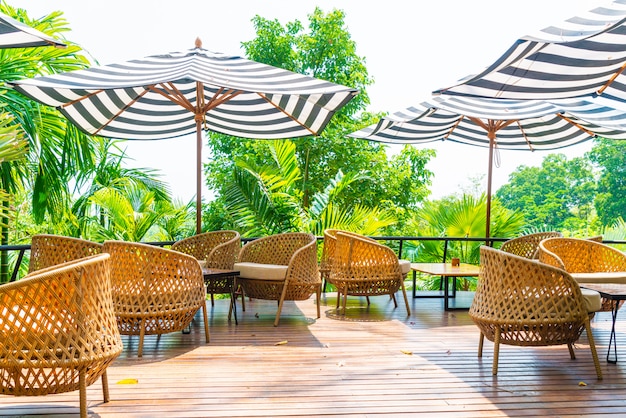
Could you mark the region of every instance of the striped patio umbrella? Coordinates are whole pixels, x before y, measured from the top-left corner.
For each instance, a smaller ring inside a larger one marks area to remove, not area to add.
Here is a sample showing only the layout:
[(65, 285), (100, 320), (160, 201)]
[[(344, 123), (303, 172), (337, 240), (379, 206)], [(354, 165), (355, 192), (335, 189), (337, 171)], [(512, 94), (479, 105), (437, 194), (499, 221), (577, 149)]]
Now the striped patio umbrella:
[(201, 48), (201, 42), (197, 39), (195, 48), (187, 51), (151, 56), (142, 59), (71, 72), (13, 82), (13, 88), (33, 99), (57, 108), (71, 121), (87, 134), (112, 138), (138, 140), (151, 140), (177, 137), (196, 132), (197, 142), (197, 209), (196, 230), (201, 232), (201, 167), (202, 129), (245, 138), (258, 139), (290, 138), (320, 134), (337, 110), (350, 101), (358, 93), (355, 89), (248, 60), (241, 57), (210, 52)]
[(388, 143), (425, 143), (442, 140), (489, 148), (489, 160), (487, 184), (486, 237), (490, 238), (491, 188), (494, 151), (498, 149), (527, 150), (553, 150), (584, 142), (597, 136), (615, 139), (626, 139), (626, 112), (606, 105), (596, 99), (564, 99), (552, 102), (523, 100), (514, 100), (456, 97), (436, 97), (429, 101), (390, 115), (380, 120), (377, 124), (352, 133), (352, 137)]
[(64, 48), (66, 45), (31, 27), (4, 14), (0, 13), (0, 48), (21, 48), (28, 47), (51, 46)]
[(466, 77), (456, 85), (436, 90), (433, 94), (459, 95), (479, 97), (515, 99), (550, 100), (561, 98), (601, 95), (626, 102), (626, 76), (623, 72), (626, 68), (626, 0), (616, 0), (603, 7), (599, 7), (586, 13), (568, 20), (557, 26), (548, 27), (533, 35), (520, 38), (496, 61), (482, 73)]

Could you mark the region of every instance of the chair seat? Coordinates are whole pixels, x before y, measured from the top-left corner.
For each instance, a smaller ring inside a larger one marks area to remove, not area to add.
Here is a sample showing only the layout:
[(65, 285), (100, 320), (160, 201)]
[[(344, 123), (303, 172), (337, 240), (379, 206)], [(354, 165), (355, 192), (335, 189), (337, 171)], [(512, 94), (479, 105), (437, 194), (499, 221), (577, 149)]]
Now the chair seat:
[(582, 295), (584, 300), (585, 307), (589, 313), (596, 312), (602, 310), (602, 299), (600, 293), (591, 289), (581, 288)]
[(286, 277), (288, 266), (284, 265), (255, 263), (253, 262), (239, 262), (234, 264), (234, 269), (240, 272), (239, 278), (273, 281), (284, 281)]
[(411, 262), (408, 260), (398, 259), (402, 275), (404, 275), (408, 274), (411, 270)]
[(619, 271), (617, 272), (604, 272), (582, 273), (570, 273), (575, 280), (580, 283), (615, 283), (626, 284), (626, 271)]

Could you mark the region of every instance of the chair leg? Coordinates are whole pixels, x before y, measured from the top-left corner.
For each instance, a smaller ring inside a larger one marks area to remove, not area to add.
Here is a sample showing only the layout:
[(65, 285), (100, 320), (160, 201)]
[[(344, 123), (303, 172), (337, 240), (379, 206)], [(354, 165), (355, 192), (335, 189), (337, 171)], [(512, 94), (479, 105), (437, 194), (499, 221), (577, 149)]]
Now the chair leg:
[[(367, 305), (369, 306), (370, 305), (370, 301), (369, 296), (366, 296)], [(397, 308), (397, 303), (396, 306)]]
[(494, 349), (493, 358), (492, 373), (494, 376), (497, 375), (498, 367), (499, 356), (500, 334), (500, 329), (498, 328), (497, 327), (494, 339)]
[(321, 316), (320, 308), (321, 292), (321, 288), (318, 288), (317, 292), (316, 293), (317, 315), (318, 320)]
[(404, 284), (403, 282), (401, 287), (405, 303), (407, 312), (407, 316), (411, 316), (411, 312), (407, 295)]
[(392, 293), (391, 295), (390, 293), (390, 296), (392, 300), (394, 303), (394, 309), (398, 307), (397, 301), (395, 296), (396, 295)]
[(592, 333), (589, 319), (587, 318), (585, 322), (585, 327), (589, 343), (590, 348), (592, 355), (597, 375), (598, 380), (602, 380), (603, 378), (602, 372), (598, 358), (594, 339)]
[(239, 291), (240, 289), (242, 300), (242, 312), (244, 312), (246, 311), (245, 304), (245, 293), (243, 288), (244, 287), (238, 286)]
[(570, 358), (573, 360), (577, 359), (576, 358), (573, 346), (573, 344), (569, 343), (567, 344), (570, 355)]
[(287, 284), (286, 284), (284, 285), (283, 286), (283, 290), (282, 290), (280, 299), (278, 302), (278, 306), (277, 313), (274, 324), (275, 327), (278, 326), (280, 316), (286, 295), (287, 289)]
[(212, 293), (210, 293), (211, 305), (213, 308), (214, 306), (214, 294)]
[(482, 358), (483, 349), (484, 339), (484, 335), (481, 331), (480, 335), (478, 349), (478, 357), (481, 358)]
[(101, 380), (103, 392), (103, 397), (104, 403), (108, 403), (110, 399), (109, 395), (108, 378), (106, 368), (101, 377)]
[(86, 378), (85, 371), (83, 370), (79, 372), (79, 387), (80, 409), (80, 418), (87, 418), (88, 414), (87, 413), (87, 409), (86, 386)]
[(138, 357), (142, 357), (143, 346), (145, 333), (145, 319), (142, 319), (139, 339), (138, 352)]
[(204, 323), (205, 339), (206, 343), (210, 343), (210, 334), (208, 322), (208, 316), (207, 311), (206, 300), (202, 305), (201, 310), (202, 308), (203, 319)]

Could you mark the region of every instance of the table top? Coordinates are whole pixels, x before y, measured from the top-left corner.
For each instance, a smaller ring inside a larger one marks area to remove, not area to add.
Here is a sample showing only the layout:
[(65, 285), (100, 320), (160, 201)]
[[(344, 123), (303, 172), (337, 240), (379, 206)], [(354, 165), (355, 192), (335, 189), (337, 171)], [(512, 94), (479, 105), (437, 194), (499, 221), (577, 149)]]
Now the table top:
[(626, 300), (626, 284), (610, 283), (579, 283), (579, 286), (589, 289), (594, 290), (598, 292), (604, 297), (615, 300)]
[(240, 272), (236, 270), (221, 269), (211, 268), (202, 268), (203, 274), (206, 277), (220, 277), (237, 276), (241, 273)]
[(478, 277), (480, 272), (480, 267), (476, 265), (462, 263), (458, 266), (453, 267), (450, 263), (411, 263), (411, 269), (420, 272), (432, 275), (455, 277)]

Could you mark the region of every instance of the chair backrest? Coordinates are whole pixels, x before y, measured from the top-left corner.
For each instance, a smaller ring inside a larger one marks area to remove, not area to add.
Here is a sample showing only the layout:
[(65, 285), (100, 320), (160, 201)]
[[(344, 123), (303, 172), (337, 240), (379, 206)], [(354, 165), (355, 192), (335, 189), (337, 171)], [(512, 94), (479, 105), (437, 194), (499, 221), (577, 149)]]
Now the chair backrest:
[(542, 232), (524, 235), (507, 241), (503, 243), (500, 249), (503, 251), (517, 255), (529, 259), (537, 259), (537, 252), (540, 242), (545, 239), (555, 237), (562, 237), (561, 232), (551, 231)]
[(349, 279), (351, 275), (356, 280), (361, 280), (366, 277), (369, 280), (402, 277), (401, 271), (397, 256), (392, 249), (369, 238), (353, 233), (347, 233), (343, 231), (337, 231), (336, 235), (337, 239), (334, 259), (331, 272), (331, 277), (337, 278), (342, 275)]
[[(289, 265), (295, 253), (305, 247), (316, 247), (317, 239), (313, 234), (300, 232), (292, 232), (272, 235), (260, 238), (249, 242), (241, 248), (238, 258), (238, 262), (251, 262), (265, 264)], [(313, 260), (317, 269), (317, 262), (315, 258), (315, 248), (313, 248)]]
[(109, 254), (100, 254), (39, 270), (20, 280), (0, 286), (0, 371), (0, 393), (15, 395), (40, 395), (79, 390), (79, 369), (86, 370), (86, 385), (94, 383), (105, 371), (107, 366), (120, 354), (123, 348), (113, 308), (109, 271)]
[(29, 273), (48, 267), (83, 258), (89, 256), (101, 253), (103, 245), (101, 244), (77, 238), (45, 234), (37, 234), (32, 237), (29, 266)]
[[(563, 334), (573, 333), (580, 335), (583, 323), (588, 314), (584, 302), (580, 288), (574, 279), (564, 270), (483, 245), (480, 249), (480, 277), (475, 295), (469, 313), (488, 339), (493, 340), (494, 328), (506, 325), (511, 328), (502, 327), (502, 341), (530, 338), (530, 340), (537, 339), (537, 345), (541, 345), (547, 341), (538, 342), (542, 339), (557, 339)], [(543, 332), (540, 326), (545, 325), (547, 330), (548, 324), (555, 324), (551, 332)], [(562, 325), (566, 323), (575, 324), (574, 328)], [(575, 341), (577, 337), (572, 340), (569, 336), (565, 341)]]
[(225, 269), (232, 269), (241, 248), (241, 242), (240, 235), (237, 231), (227, 230), (213, 231), (200, 234), (177, 241), (172, 245), (171, 249), (177, 251), (193, 256), (198, 260), (206, 260), (206, 266), (210, 268)]
[(352, 235), (369, 241), (376, 242), (376, 240), (360, 234), (353, 232), (337, 229), (326, 229), (324, 232), (324, 242), (320, 264), (320, 271), (326, 272), (330, 271), (332, 267), (332, 263), (336, 246), (337, 238), (336, 236), (337, 232), (342, 232), (343, 234)]
[[(146, 334), (171, 332), (183, 329), (190, 323), (195, 313), (205, 302), (206, 295), (202, 270), (196, 259), (189, 255), (155, 246), (141, 243), (118, 241), (105, 241), (103, 251), (111, 255), (111, 279), (114, 305), (118, 319), (118, 324), (122, 333), (135, 334), (140, 332), (140, 322), (137, 317), (149, 322)], [(168, 321), (162, 320), (166, 316)]]
[(586, 239), (570, 238), (551, 238), (545, 240), (540, 243), (538, 254), (539, 260), (543, 263), (564, 269), (570, 273), (586, 273), (620, 271), (626, 271), (626, 254), (612, 247), (602, 243)]

